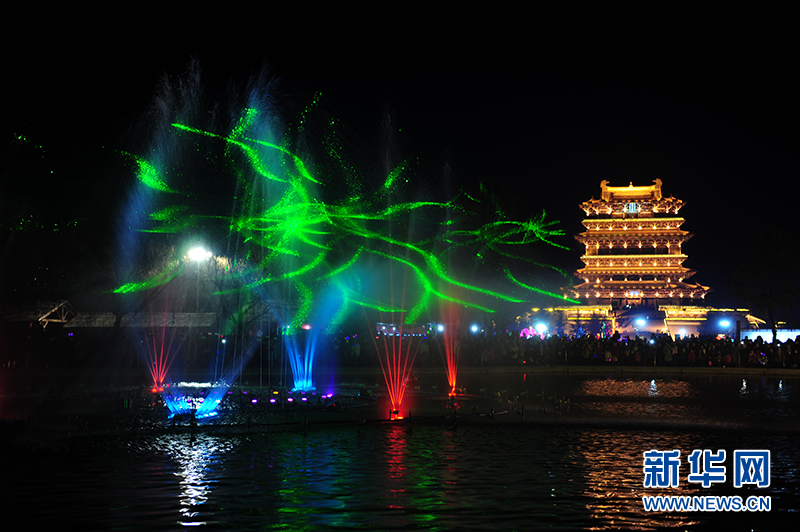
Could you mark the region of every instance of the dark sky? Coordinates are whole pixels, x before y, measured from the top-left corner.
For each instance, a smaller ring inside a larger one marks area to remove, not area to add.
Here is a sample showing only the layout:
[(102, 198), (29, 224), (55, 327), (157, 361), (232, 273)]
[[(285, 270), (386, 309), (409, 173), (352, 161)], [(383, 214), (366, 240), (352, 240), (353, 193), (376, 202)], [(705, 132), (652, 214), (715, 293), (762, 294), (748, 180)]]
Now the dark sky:
[[(446, 166), (456, 182), (474, 184), (483, 179), (513, 215), (523, 216), (545, 210), (570, 236), (581, 230), (580, 202), (599, 196), (602, 179), (613, 185), (646, 185), (660, 177), (664, 192), (686, 201), (684, 228), (696, 235), (684, 248), (689, 257), (685, 265), (699, 272), (693, 279), (714, 289), (706, 303), (717, 306), (739, 305), (725, 286), (732, 264), (747, 252), (751, 241), (771, 227), (794, 228), (794, 201), (798, 192), (798, 75), (791, 40), (774, 34), (764, 39), (741, 33), (696, 36), (674, 33), (634, 37), (567, 34), (544, 38), (531, 30), (514, 38), (474, 33), (423, 36), (387, 29), (387, 34), (373, 33), (361, 39), (350, 32), (344, 45), (336, 31), (318, 37), (288, 38), (268, 32), (245, 39), (220, 32), (198, 37), (181, 27), (181, 39), (128, 31), (60, 32), (48, 36), (48, 53), (22, 45), (5, 66), (13, 96), (7, 100), (3, 128), (7, 140), (14, 132), (43, 147), (53, 165), (87, 173), (82, 186), (95, 202), (114, 186), (106, 158), (109, 148), (135, 150), (142, 133), (142, 119), (162, 74), (181, 75), (193, 55), (199, 61), (212, 95), (223, 95), (229, 83), (243, 84), (266, 68), (278, 79), (279, 102), (290, 113), (307, 105), (314, 93), (322, 93), (323, 106), (354, 134), (355, 158), (379, 160), (381, 127), (388, 113), (397, 129), (396, 142), (406, 157), (419, 157), (421, 173), (440, 180)], [(582, 266), (572, 236), (560, 240), (576, 250), (556, 257), (570, 271)]]

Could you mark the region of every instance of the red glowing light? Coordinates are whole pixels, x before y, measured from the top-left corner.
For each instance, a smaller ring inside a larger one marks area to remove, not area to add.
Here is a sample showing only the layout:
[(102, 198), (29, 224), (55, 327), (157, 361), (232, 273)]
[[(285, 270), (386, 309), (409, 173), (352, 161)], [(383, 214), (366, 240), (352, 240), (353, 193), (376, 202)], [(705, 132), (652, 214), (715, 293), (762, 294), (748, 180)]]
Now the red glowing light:
[(176, 335), (173, 328), (169, 334), (169, 344), (166, 343), (167, 335), (167, 313), (169, 306), (169, 299), (167, 296), (165, 304), (165, 311), (162, 318), (160, 336), (156, 328), (156, 317), (154, 316), (152, 306), (150, 307), (151, 319), (151, 333), (152, 343), (148, 340), (143, 342), (148, 360), (149, 371), (153, 380), (154, 387), (152, 389), (153, 392), (163, 392), (165, 386), (169, 388), (169, 384), (164, 384), (167, 373), (173, 361), (170, 355), (171, 348)]
[(442, 333), (445, 351), (445, 365), (447, 374), (449, 389), (449, 396), (455, 395), (456, 389), (457, 374), (460, 352), (461, 343), (459, 338), (461, 317), (457, 311), (455, 305), (451, 304), (442, 309), (443, 317), (449, 321), (449, 325), (445, 327)]
[(381, 335), (383, 339), (382, 344), (376, 341), (376, 349), (384, 376), (391, 403), (390, 419), (404, 419), (399, 414), (400, 409), (410, 377), (411, 371), (419, 346), (418, 342), (413, 341), (414, 336), (404, 336), (402, 324), (399, 328), (399, 334), (389, 335)]

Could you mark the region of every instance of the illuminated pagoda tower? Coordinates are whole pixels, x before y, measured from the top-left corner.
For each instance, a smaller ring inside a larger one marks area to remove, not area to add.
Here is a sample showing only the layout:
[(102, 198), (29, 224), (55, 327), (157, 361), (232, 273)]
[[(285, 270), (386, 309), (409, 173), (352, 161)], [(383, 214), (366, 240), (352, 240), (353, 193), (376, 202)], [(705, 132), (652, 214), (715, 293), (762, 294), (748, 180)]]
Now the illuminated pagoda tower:
[(696, 305), (710, 291), (709, 287), (686, 282), (695, 272), (684, 267), (683, 263), (687, 258), (680, 246), (694, 235), (680, 229), (685, 219), (677, 215), (685, 203), (673, 197), (663, 198), (661, 179), (655, 179), (654, 185), (611, 187), (606, 180), (601, 182), (601, 200), (592, 199), (580, 204), (587, 217), (582, 222), (586, 230), (575, 237), (586, 249), (581, 258), (585, 265), (575, 273), (583, 282), (568, 289), (567, 293), (589, 305), (610, 305), (613, 309), (645, 305), (656, 308), (667, 305)]

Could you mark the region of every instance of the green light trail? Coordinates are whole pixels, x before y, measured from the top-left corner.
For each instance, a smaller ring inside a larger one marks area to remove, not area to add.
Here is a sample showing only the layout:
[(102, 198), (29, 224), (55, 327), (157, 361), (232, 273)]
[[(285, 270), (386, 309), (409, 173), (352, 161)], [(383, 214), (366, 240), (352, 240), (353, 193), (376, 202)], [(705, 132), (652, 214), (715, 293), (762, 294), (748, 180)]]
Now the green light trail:
[(124, 152), (122, 153), (134, 159), (138, 167), (138, 171), (136, 175), (137, 179), (146, 186), (160, 192), (171, 193), (177, 193), (177, 191), (173, 190), (164, 182), (160, 173), (156, 167), (146, 160), (135, 155)]
[(505, 272), (507, 278), (511, 281), (517, 285), (534, 292), (551, 297), (559, 299), (562, 299), (571, 303), (580, 304), (580, 301), (575, 300), (568, 298), (561, 294), (558, 294), (551, 292), (527, 285), (519, 281), (506, 269)]
[[(303, 157), (286, 142), (278, 144), (263, 134), (270, 118), (256, 108), (244, 109), (227, 136), (174, 121), (172, 143), (190, 142), (193, 137), (209, 139), (191, 146), (203, 151), (192, 164), (213, 164), (214, 179), (227, 180), (236, 185), (234, 197), (221, 196), (204, 205), (172, 202), (169, 196), (159, 196), (159, 209), (149, 215), (149, 226), (138, 229), (144, 233), (189, 234), (198, 228), (215, 233), (236, 252), (229, 259), (236, 266), (223, 274), (238, 279), (234, 287), (222, 287), (215, 294), (275, 294), (274, 286), (283, 286), (280, 295), (293, 300), (293, 315), (284, 317), (285, 326), (297, 327), (312, 316), (328, 286), (343, 299), (333, 314), (335, 323), (343, 320), (353, 306), (384, 312), (402, 313), (407, 324), (424, 318), (434, 301), (445, 301), (487, 313), (497, 311), (482, 299), (518, 304), (527, 301), (504, 291), (487, 289), (464, 279), (461, 271), (490, 260), (510, 259), (548, 268), (529, 258), (529, 245), (538, 243), (568, 249), (552, 240), (565, 234), (542, 214), (521, 222), (507, 218), (492, 197), (489, 203), (466, 193), (447, 201), (391, 201), (401, 186), (407, 183), (408, 160), (394, 167), (376, 191), (367, 193), (368, 188), (342, 156), (343, 150), (335, 135), (325, 136), (325, 146), (330, 167)], [(138, 166), (137, 180), (156, 193), (171, 194), (194, 187), (202, 192), (203, 183), (187, 182), (196, 172), (170, 168), (172, 176), (183, 176), (179, 187), (155, 162), (132, 155)], [(390, 274), (392, 263), (411, 275), (409, 286), (403, 288), (403, 306), (381, 301), (378, 289), (374, 293), (362, 290), (359, 277), (364, 271), (390, 285), (399, 281)], [(182, 271), (182, 267), (136, 283), (129, 283), (117, 288), (116, 293), (144, 291), (168, 282)], [(520, 282), (506, 266), (504, 279), (531, 292), (551, 297), (561, 296)], [(475, 213), (487, 206), (492, 210), (490, 222)], [(322, 201), (323, 193), (340, 197), (336, 200)], [(308, 128), (306, 113), (300, 120), (300, 129)], [(319, 177), (313, 169), (323, 167), (326, 178)], [(228, 207), (228, 215), (210, 211)], [(467, 259), (455, 258), (459, 252)]]
[(163, 272), (143, 281), (128, 283), (114, 290), (113, 293), (124, 294), (147, 290), (167, 283), (178, 276), (184, 270), (184, 266), (182, 265), (170, 271)]

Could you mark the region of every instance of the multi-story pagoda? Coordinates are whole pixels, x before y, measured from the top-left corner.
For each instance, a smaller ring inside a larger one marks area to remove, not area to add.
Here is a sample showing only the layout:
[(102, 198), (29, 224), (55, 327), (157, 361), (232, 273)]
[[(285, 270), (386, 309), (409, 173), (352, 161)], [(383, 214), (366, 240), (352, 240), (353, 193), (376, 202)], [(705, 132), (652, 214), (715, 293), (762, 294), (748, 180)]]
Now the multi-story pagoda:
[(677, 215), (685, 203), (673, 197), (662, 197), (661, 179), (655, 179), (654, 185), (618, 187), (609, 186), (607, 181), (601, 181), (601, 200), (592, 199), (580, 205), (587, 217), (582, 221), (586, 230), (575, 238), (586, 247), (581, 259), (586, 265), (575, 273), (583, 282), (568, 289), (568, 294), (591, 305), (610, 305), (614, 308), (644, 305), (656, 307), (667, 305), (693, 305), (704, 298), (711, 288), (685, 281), (696, 272), (682, 266), (687, 257), (680, 248), (692, 235), (680, 228), (685, 219)]

